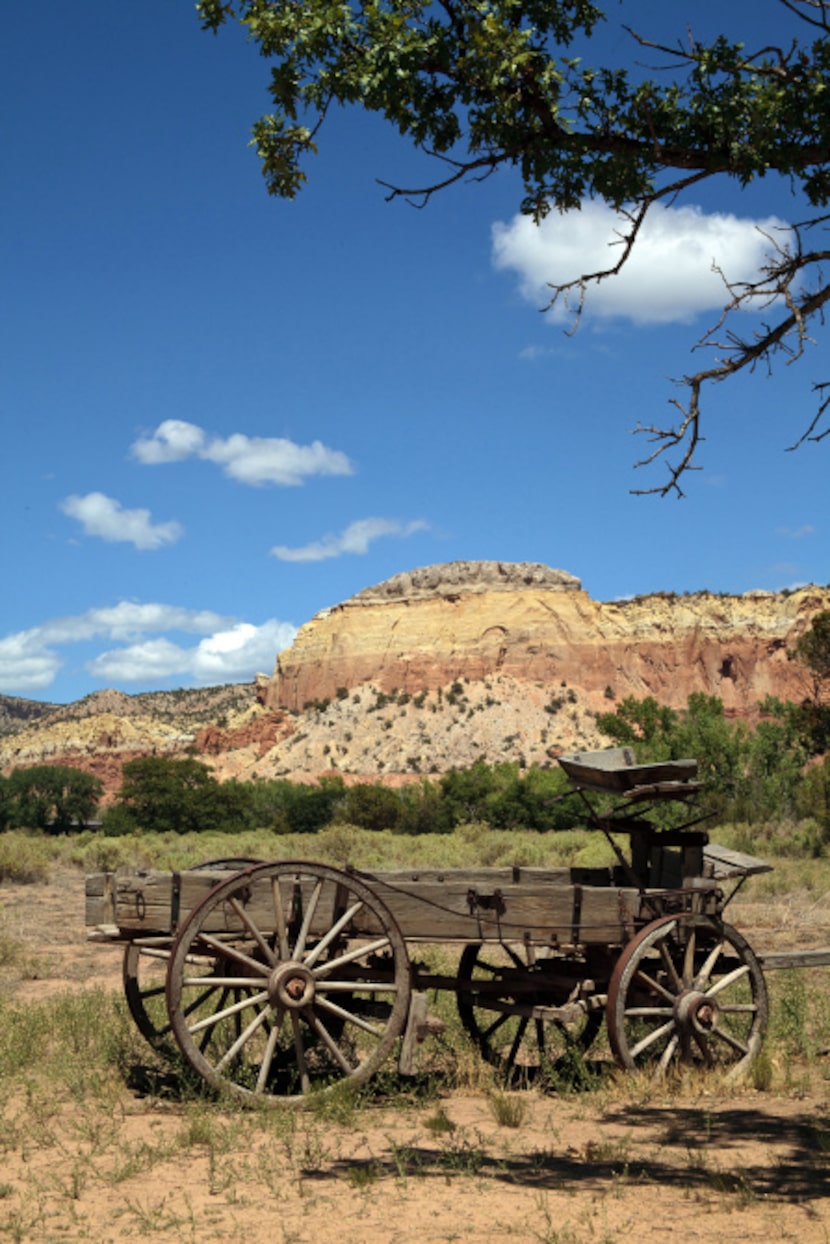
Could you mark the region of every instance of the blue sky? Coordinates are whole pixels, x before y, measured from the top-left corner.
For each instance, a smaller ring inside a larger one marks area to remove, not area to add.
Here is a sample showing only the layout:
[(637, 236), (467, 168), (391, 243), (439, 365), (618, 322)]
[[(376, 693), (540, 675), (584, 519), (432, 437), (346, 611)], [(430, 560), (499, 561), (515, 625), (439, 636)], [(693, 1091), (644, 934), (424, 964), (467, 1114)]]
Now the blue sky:
[[(799, 364), (733, 380), (706, 395), (706, 439), (684, 500), (631, 496), (631, 489), (661, 483), (661, 470), (633, 471), (646, 448), (630, 429), (668, 418), (674, 378), (700, 365), (690, 348), (717, 314), (720, 290), (709, 269), (713, 256), (747, 274), (760, 259), (758, 224), (804, 218), (804, 207), (773, 179), (745, 192), (713, 184), (657, 217), (636, 269), (592, 298), (576, 335), (541, 310), (547, 281), (579, 274), (584, 258), (603, 253), (613, 224), (596, 205), (538, 230), (516, 217), (521, 188), (510, 174), (452, 189), (422, 210), (386, 200), (376, 179), (406, 183), (431, 177), (431, 169), (377, 119), (336, 113), (323, 130), (307, 186), (293, 203), (269, 198), (248, 140), (251, 124), (267, 107), (267, 66), (234, 30), (216, 38), (201, 32), (190, 1), (46, 0), (7, 10), (1, 56), (3, 198), (2, 541), (0, 692), (65, 702), (106, 686), (135, 691), (241, 680), (273, 669), (276, 653), (314, 613), (404, 569), (458, 559), (537, 561), (575, 573), (596, 600), (657, 591), (774, 589), (830, 580), (825, 446), (785, 452), (812, 416), (812, 383), (825, 379), (821, 340)], [(682, 36), (687, 17), (681, 5), (629, 0), (610, 9), (609, 46), (626, 49), (622, 20), (669, 38)], [(776, 0), (730, 5), (730, 21), (751, 18), (757, 38), (794, 26)], [(712, 25), (723, 5), (695, 4), (695, 22)]]

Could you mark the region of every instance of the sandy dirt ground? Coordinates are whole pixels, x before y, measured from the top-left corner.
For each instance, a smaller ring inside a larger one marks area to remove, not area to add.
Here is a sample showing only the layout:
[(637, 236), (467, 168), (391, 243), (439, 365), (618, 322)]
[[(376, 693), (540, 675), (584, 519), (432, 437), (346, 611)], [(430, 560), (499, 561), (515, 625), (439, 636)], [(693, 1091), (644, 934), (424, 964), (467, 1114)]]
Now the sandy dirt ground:
[[(830, 1241), (830, 1105), (822, 1062), (805, 1070), (777, 1066), (771, 1091), (731, 1090), (698, 1078), (672, 1093), (636, 1082), (568, 1096), (522, 1095), (524, 1116), (516, 1127), (497, 1121), (487, 1087), (428, 1098), (383, 1096), (344, 1120), (283, 1110), (253, 1117), (148, 1091), (136, 1067), (100, 1100), (85, 1104), (69, 1097), (51, 1102), (23, 1087), (4, 1095), (0, 1180), (0, 1240), (106, 1244), (129, 1240), (288, 1244), (401, 1244), (475, 1240), (562, 1244), (662, 1241), (681, 1231), (685, 1241), (796, 1241), (808, 1244)], [(0, 887), (0, 919), (4, 932), (31, 947), (32, 959), (20, 976), (2, 985), (12, 1001), (42, 1004), (63, 991), (120, 990), (120, 951), (88, 943), (83, 925), (83, 877), (67, 871), (46, 885)], [(770, 903), (753, 913), (765, 926), (764, 945), (798, 936), (798, 910), (772, 912)]]

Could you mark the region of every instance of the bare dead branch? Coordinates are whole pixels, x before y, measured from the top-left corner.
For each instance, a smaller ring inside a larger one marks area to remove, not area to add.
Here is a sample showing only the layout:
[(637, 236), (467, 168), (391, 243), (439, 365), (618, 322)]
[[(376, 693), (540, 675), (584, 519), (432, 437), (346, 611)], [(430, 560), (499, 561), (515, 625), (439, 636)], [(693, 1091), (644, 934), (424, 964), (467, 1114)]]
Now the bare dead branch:
[[(830, 259), (830, 250), (803, 251), (801, 231), (827, 220), (823, 217), (789, 228), (791, 246), (764, 232), (773, 249), (757, 280), (730, 282), (716, 264), (713, 269), (721, 275), (729, 297), (718, 320), (694, 347), (715, 349), (722, 354), (716, 363), (678, 381), (690, 391), (687, 405), (671, 398), (682, 419), (672, 427), (638, 426), (634, 432), (647, 435), (656, 448), (635, 466), (647, 466), (674, 449), (682, 450), (678, 463), (666, 462), (669, 478), (658, 487), (634, 490), (637, 495), (675, 493), (682, 497), (680, 478), (692, 468), (696, 449), (700, 442), (701, 392), (708, 383), (718, 383), (743, 370), (752, 371), (761, 361), (770, 367), (775, 354), (786, 354), (788, 364), (801, 357), (811, 339), (809, 332), (812, 321), (823, 322), (825, 305), (830, 301), (830, 284), (823, 279), (821, 265)], [(823, 397), (809, 425), (790, 449), (795, 449), (807, 440), (818, 441), (830, 434), (830, 427), (817, 431), (830, 408), (830, 382), (821, 382), (813, 387)], [(734, 329), (734, 312), (766, 310), (779, 307), (783, 310), (775, 323), (765, 323), (748, 336)], [(807, 271), (815, 272), (817, 285), (806, 292), (801, 284)]]
[[(824, 0), (780, 0), (781, 4), (801, 20), (819, 29), (827, 31), (830, 27), (830, 5)], [(820, 15), (816, 18), (812, 17), (803, 9), (812, 8)]]
[[(456, 161), (440, 153), (424, 149), (425, 154), (454, 168), (455, 172), (446, 178), (427, 186), (412, 188), (397, 187), (380, 179), (376, 179), (378, 185), (388, 191), (384, 200), (388, 202), (401, 197), (410, 205), (418, 209), (425, 207), (432, 196), (440, 191), (469, 177), (470, 180), (480, 182), (485, 180), (493, 174), (500, 165), (511, 157), (503, 153), (493, 153), (475, 160), (462, 162)], [(476, 174), (475, 170), (485, 170)]]

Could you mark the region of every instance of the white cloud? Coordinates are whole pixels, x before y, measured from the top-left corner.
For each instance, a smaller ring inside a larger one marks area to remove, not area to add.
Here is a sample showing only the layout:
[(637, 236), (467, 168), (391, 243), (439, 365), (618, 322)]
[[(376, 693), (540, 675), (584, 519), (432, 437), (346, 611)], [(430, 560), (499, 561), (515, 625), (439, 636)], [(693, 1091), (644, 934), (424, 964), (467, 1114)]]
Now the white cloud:
[(205, 443), (205, 432), (198, 426), (185, 421), (171, 419), (161, 423), (151, 437), (138, 439), (132, 446), (132, 453), (143, 463), (152, 465), (182, 460), (193, 455), (199, 455)]
[[(159, 603), (120, 602), (117, 606), (92, 609), (83, 614), (49, 620), (42, 625), (0, 638), (0, 690), (7, 694), (41, 692), (51, 685), (64, 662), (60, 649), (69, 645), (99, 639), (125, 645), (108, 650), (86, 664), (87, 671), (106, 681), (152, 683), (174, 676), (200, 684), (251, 679), (259, 670), (271, 670), (277, 653), (292, 642), (297, 629), (291, 624), (271, 619), (258, 626), (204, 610), (191, 610)], [(187, 633), (204, 636), (192, 647), (176, 643), (162, 632)]]
[(59, 655), (45, 646), (36, 629), (21, 632), (0, 638), (0, 688), (7, 694), (42, 691), (52, 683), (63, 663)]
[(419, 531), (428, 530), (428, 524), (421, 519), (404, 524), (398, 521), (380, 518), (368, 518), (354, 521), (341, 534), (327, 534), (320, 540), (298, 548), (276, 546), (270, 550), (271, 554), (281, 560), (291, 562), (312, 562), (338, 557), (346, 553), (362, 555), (367, 553), (370, 543), (382, 536), (394, 536), (405, 538)]
[(270, 620), (259, 627), (243, 622), (209, 636), (190, 648), (178, 645), (165, 638), (146, 641), (103, 653), (87, 665), (88, 672), (104, 680), (120, 682), (150, 682), (171, 677), (189, 676), (197, 683), (208, 684), (252, 679), (256, 673), (273, 667), (277, 653), (293, 641), (296, 630), (291, 624)]
[(144, 464), (153, 465), (195, 457), (219, 465), (228, 476), (242, 483), (257, 486), (268, 483), (283, 486), (300, 486), (307, 477), (318, 475), (351, 475), (354, 468), (345, 454), (327, 447), (318, 440), (306, 445), (299, 445), (285, 438), (252, 437), (239, 433), (223, 438), (208, 439), (203, 429), (193, 424), (178, 420), (168, 420), (161, 423), (151, 436), (137, 439), (131, 448), (134, 457)]
[[(627, 317), (639, 323), (687, 321), (699, 313), (723, 307), (724, 283), (711, 266), (716, 262), (732, 282), (754, 278), (772, 246), (764, 233), (773, 237), (787, 224), (775, 216), (756, 220), (723, 213), (705, 214), (700, 208), (689, 206), (675, 208), (656, 204), (649, 213), (630, 257), (619, 274), (589, 288), (585, 311), (600, 317)], [(552, 211), (538, 226), (527, 216), (516, 216), (509, 223), (497, 222), (492, 227), (493, 261), (496, 268), (517, 273), (521, 294), (536, 305), (544, 305), (554, 291), (549, 287), (613, 265), (620, 255), (619, 235), (625, 232), (627, 222), (606, 205), (588, 201), (578, 210), (561, 215)], [(561, 300), (550, 314), (560, 323), (569, 313)]]
[(70, 496), (60, 503), (60, 508), (64, 513), (80, 522), (86, 535), (97, 536), (109, 542), (127, 542), (142, 550), (154, 549), (177, 541), (183, 533), (183, 529), (179, 523), (174, 521), (154, 524), (148, 509), (123, 509), (120, 502), (99, 492), (93, 492), (83, 496)]

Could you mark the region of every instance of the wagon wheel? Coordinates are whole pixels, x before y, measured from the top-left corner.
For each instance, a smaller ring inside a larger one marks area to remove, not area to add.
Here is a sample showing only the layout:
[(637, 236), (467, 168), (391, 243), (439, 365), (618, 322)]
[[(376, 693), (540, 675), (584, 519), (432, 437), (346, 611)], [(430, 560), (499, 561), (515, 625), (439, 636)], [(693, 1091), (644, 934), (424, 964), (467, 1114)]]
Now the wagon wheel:
[(173, 1034), (186, 1060), (210, 1086), (246, 1100), (275, 1104), (303, 1101), (307, 1095), (343, 1083), (362, 1084), (380, 1066), (404, 1027), (409, 1005), (410, 971), (406, 946), (393, 917), (364, 881), (336, 869), (315, 863), (277, 862), (248, 869), (217, 885), (192, 911), (174, 943), (167, 974), (167, 1007)]
[(561, 1005), (565, 998), (551, 996), (557, 992), (545, 975), (545, 965), (554, 963), (543, 959), (533, 967), (524, 964), (517, 954), (506, 947), (470, 944), (465, 947), (460, 959), (456, 992), (457, 1007), (463, 1027), (475, 1042), (485, 1060), (498, 1068), (510, 1083), (525, 1084), (538, 1079), (540, 1075), (555, 1073), (568, 1055), (587, 1051), (601, 1027), (603, 1015), (600, 1010), (586, 1012), (571, 1024), (533, 1014), (533, 1009)]
[(619, 1064), (628, 1069), (649, 1068), (659, 1077), (680, 1062), (728, 1070), (730, 1079), (739, 1075), (758, 1053), (766, 1026), (768, 1010), (766, 987), (760, 963), (745, 939), (730, 925), (698, 915), (665, 916), (647, 925), (623, 950), (610, 980), (606, 1015), (610, 1046)]
[[(159, 1051), (170, 1052), (174, 1049), (169, 1040), (171, 1030), (165, 1003), (165, 982), (173, 941), (171, 935), (132, 939), (125, 947), (122, 968), (123, 987), (129, 1011), (136, 1025), (149, 1044)], [(208, 860), (193, 867), (197, 870), (224, 872), (235, 872), (261, 861), (244, 856)]]

